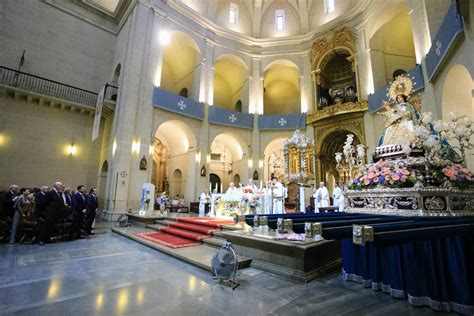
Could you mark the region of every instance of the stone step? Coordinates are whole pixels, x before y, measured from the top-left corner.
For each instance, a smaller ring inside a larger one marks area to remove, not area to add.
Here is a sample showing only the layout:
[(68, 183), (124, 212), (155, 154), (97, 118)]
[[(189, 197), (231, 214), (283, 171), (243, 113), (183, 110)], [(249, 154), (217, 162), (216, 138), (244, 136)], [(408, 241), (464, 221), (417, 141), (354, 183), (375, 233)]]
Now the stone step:
[(226, 241), (225, 239), (216, 237), (211, 237), (213, 238), (207, 238), (203, 240), (203, 243), (209, 245), (213, 247), (221, 248), (222, 246)]
[[(204, 244), (198, 246), (174, 249), (151, 242), (135, 235), (136, 233), (153, 232), (156, 230), (140, 227), (112, 227), (112, 231), (125, 237), (144, 245), (172, 256), (206, 270), (211, 271), (210, 261), (218, 249), (213, 246)], [(237, 256), (238, 264), (238, 269), (242, 269), (250, 267), (252, 259), (239, 256)]]

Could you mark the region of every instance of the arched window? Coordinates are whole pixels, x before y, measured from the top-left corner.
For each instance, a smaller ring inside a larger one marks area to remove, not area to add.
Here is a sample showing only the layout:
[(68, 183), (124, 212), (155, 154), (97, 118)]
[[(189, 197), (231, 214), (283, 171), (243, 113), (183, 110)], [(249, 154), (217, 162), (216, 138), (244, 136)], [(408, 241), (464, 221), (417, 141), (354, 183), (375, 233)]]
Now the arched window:
[(179, 96), (186, 97), (187, 99), (188, 95), (188, 90), (185, 86), (185, 88), (181, 89), (179, 93)]
[(240, 100), (238, 100), (235, 105), (235, 111), (240, 112), (242, 112), (242, 101)]

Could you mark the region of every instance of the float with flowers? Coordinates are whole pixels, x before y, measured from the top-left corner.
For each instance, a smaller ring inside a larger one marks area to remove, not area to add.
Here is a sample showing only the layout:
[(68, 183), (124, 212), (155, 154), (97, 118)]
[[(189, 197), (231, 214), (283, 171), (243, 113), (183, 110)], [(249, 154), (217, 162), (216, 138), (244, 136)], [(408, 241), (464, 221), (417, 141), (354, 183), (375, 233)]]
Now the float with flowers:
[[(372, 163), (354, 166), (353, 176), (347, 185), (346, 198), (348, 207), (346, 211), (360, 213), (413, 216), (459, 216), (474, 215), (474, 175), (466, 166), (466, 150), (474, 148), (470, 140), (474, 130), (472, 121), (466, 117), (458, 117), (452, 112), (450, 122), (431, 122), (432, 113), (424, 113), (419, 115), (419, 120), (413, 129), (413, 138), (410, 143), (380, 146), (375, 150)], [(345, 154), (350, 152), (350, 135), (346, 143)], [(340, 161), (342, 153), (335, 159)]]

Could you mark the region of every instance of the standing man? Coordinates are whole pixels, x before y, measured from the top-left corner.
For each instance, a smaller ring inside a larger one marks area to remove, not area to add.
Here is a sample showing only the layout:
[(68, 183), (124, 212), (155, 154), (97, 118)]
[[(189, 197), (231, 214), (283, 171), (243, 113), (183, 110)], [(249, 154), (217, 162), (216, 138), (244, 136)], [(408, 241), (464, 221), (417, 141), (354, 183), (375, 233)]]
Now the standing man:
[(208, 200), (208, 196), (207, 196), (206, 192), (204, 192), (200, 195), (199, 202), (199, 217), (204, 217), (205, 215), (205, 206)]
[(45, 196), (49, 189), (50, 188), (46, 186), (42, 186), (40, 190), (40, 191), (35, 193), (35, 217), (38, 218), (45, 218)]
[(86, 214), (86, 199), (85, 195), (86, 189), (82, 184), (77, 187), (77, 191), (72, 198), (73, 214), (73, 233), (75, 238), (81, 238), (81, 231), (83, 227), (85, 212)]
[(335, 186), (333, 192), (333, 201), (334, 206), (339, 206), (340, 199), (342, 195), (342, 191), (338, 183), (336, 181)]
[(64, 209), (65, 203), (61, 189), (64, 186), (62, 182), (55, 182), (53, 185), (53, 189), (49, 191), (45, 194), (44, 206), (45, 210), (45, 222), (42, 229), (39, 240), (39, 245), (44, 247), (45, 242), (49, 242), (59, 215)]
[(273, 214), (283, 214), (284, 212), (283, 205), (284, 193), (284, 189), (282, 183), (278, 181), (276, 177), (272, 177), (272, 186), (273, 206)]
[(235, 195), (240, 193), (238, 187), (237, 189), (232, 181), (229, 185), (229, 187), (226, 192), (226, 194), (231, 194)]
[(322, 207), (328, 207), (329, 205), (329, 193), (326, 187), (324, 182), (320, 182), (320, 186), (315, 193), (314, 196), (317, 202), (316, 204), (318, 209), (318, 211), (320, 211), (319, 208)]
[(4, 207), (6, 215), (11, 218), (13, 218), (15, 211), (14, 202), (15, 204), (15, 199), (18, 195), (18, 186), (15, 184), (9, 186), (9, 189), (5, 196), (5, 207)]
[(89, 194), (86, 199), (86, 210), (84, 222), (84, 236), (93, 235), (92, 230), (92, 224), (95, 218), (95, 216), (99, 206), (97, 196), (97, 190), (94, 188), (92, 188), (89, 193)]

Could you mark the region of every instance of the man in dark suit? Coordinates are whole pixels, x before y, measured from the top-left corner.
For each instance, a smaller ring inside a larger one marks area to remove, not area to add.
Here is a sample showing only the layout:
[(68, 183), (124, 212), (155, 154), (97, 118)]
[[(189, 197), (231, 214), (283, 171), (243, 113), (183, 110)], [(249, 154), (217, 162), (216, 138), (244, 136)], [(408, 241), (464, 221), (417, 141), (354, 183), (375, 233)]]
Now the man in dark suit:
[(95, 216), (99, 206), (97, 196), (97, 190), (94, 188), (92, 188), (89, 193), (86, 200), (86, 211), (84, 223), (84, 233), (86, 236), (89, 235), (93, 235), (92, 231), (92, 224), (95, 218)]
[(39, 245), (44, 247), (45, 243), (49, 241), (52, 233), (53, 233), (58, 217), (63, 211), (65, 206), (65, 202), (61, 190), (64, 186), (61, 182), (57, 182), (53, 184), (53, 188), (45, 194), (44, 204), (45, 210), (45, 222), (42, 229), (39, 240)]
[(35, 196), (35, 217), (44, 219), (45, 215), (45, 206), (44, 204), (45, 196), (49, 189), (50, 188), (46, 186), (42, 186), (39, 192), (36, 192), (34, 196)]
[(77, 187), (77, 192), (73, 195), (72, 200), (73, 217), (73, 221), (74, 237), (78, 238), (82, 238), (81, 235), (81, 230), (84, 224), (84, 218), (86, 211), (86, 199), (85, 195), (86, 189), (82, 184)]
[(18, 186), (14, 184), (9, 187), (9, 191), (6, 194), (4, 204), (5, 202), (5, 206), (4, 208), (7, 216), (11, 218), (13, 218), (14, 210), (15, 212), (14, 205), (14, 200), (18, 195)]

